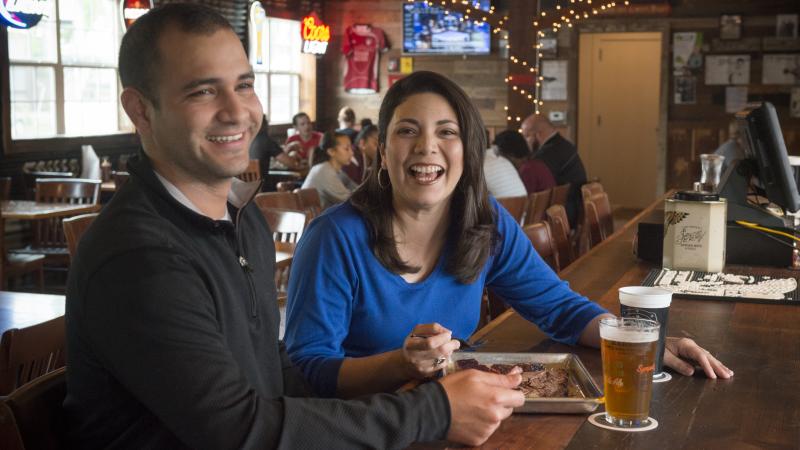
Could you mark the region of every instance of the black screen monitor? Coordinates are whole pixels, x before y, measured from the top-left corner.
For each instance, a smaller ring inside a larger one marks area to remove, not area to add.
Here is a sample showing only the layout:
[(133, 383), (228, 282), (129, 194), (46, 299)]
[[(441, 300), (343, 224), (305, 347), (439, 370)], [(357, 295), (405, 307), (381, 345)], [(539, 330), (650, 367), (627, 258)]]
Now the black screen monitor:
[(756, 164), (758, 177), (769, 201), (789, 212), (797, 212), (800, 208), (800, 197), (775, 109), (770, 102), (750, 104), (736, 115), (744, 132), (746, 145), (746, 153)]

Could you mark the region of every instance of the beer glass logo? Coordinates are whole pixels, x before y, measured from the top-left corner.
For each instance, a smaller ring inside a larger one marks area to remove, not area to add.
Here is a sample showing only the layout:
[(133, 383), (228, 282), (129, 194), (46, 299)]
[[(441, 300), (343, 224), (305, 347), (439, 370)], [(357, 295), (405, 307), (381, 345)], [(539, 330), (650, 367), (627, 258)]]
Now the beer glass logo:
[(642, 309), (634, 308), (630, 308), (625, 314), (625, 318), (642, 319), (651, 320), (658, 323), (660, 322), (657, 317), (656, 313)]

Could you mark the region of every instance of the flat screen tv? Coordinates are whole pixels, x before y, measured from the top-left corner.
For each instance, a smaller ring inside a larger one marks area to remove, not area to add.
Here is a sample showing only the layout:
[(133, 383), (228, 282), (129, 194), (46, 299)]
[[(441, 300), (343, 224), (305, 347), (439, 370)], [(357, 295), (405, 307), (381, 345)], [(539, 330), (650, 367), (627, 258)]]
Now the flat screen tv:
[(744, 110), (736, 114), (737, 118), (743, 126), (745, 132), (748, 157), (754, 159), (757, 167), (757, 176), (760, 181), (769, 201), (790, 212), (796, 212), (800, 207), (800, 197), (775, 109), (770, 102), (751, 104)]
[[(479, 11), (468, 20), (463, 20), (463, 14), (456, 12), (449, 12), (444, 8), (436, 5), (431, 1), (403, 2), (403, 52), (409, 54), (433, 54), (486, 55), (490, 53), (491, 31), (489, 24), (485, 22), (477, 22), (482, 16)], [(472, 1), (473, 5), (477, 4), (479, 9), (489, 11), (490, 0)]]

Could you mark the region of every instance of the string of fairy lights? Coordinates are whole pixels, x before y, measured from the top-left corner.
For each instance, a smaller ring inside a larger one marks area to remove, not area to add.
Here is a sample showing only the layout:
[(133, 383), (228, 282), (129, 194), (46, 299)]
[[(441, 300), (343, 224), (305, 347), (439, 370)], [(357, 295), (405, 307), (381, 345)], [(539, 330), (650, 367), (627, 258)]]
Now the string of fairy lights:
[[(540, 41), (547, 36), (547, 30), (557, 34), (563, 27), (572, 28), (579, 20), (584, 20), (618, 6), (617, 1), (589, 0), (559, 0), (553, 9), (543, 10), (539, 9), (541, 2), (537, 2), (536, 16), (530, 23), (536, 34), (534, 59), (532, 63), (513, 54), (510, 44), (506, 44), (506, 48), (509, 52), (509, 61), (524, 73), (526, 71), (533, 76), (534, 83), (530, 85), (521, 84), (531, 79), (530, 76), (518, 76), (510, 75), (504, 78), (504, 82), (508, 84), (512, 91), (520, 95), (532, 105), (535, 114), (540, 114), (544, 102), (541, 98), (542, 86), (545, 78), (541, 72), (542, 51), (544, 44)], [(441, 0), (439, 1), (424, 1), (425, 6), (442, 6), (446, 15), (453, 11), (463, 14), (459, 21), (473, 20), (476, 25), (481, 26), (485, 23), (489, 24), (493, 34), (503, 34), (508, 43), (508, 31), (505, 27), (509, 16), (497, 17), (493, 6), (487, 11), (479, 9), (481, 3), (464, 0)], [(512, 115), (507, 104), (504, 109), (508, 115), (506, 119), (510, 122), (520, 122), (526, 114)], [(630, 1), (624, 0), (621, 4), (628, 6)], [(406, 0), (411, 3), (417, 0)]]

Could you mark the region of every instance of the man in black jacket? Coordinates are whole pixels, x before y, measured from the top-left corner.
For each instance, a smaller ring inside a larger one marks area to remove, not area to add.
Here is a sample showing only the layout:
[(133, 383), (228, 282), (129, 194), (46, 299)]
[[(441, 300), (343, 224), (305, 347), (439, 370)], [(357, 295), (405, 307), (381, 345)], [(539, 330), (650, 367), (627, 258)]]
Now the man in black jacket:
[(549, 120), (540, 114), (532, 114), (525, 119), (522, 124), (522, 133), (532, 150), (532, 158), (541, 160), (546, 164), (555, 178), (557, 185), (571, 184), (568, 199), (565, 207), (571, 227), (573, 228), (577, 226), (578, 213), (581, 207), (581, 186), (587, 182), (587, 175), (577, 150), (573, 144), (561, 136)]
[(248, 164), (248, 148), (261, 123), (262, 110), (253, 90), (254, 75), (238, 38), (224, 19), (203, 6), (168, 4), (140, 17), (123, 38), (119, 63), (123, 106), (141, 136), (143, 153), (129, 164), (131, 178), (115, 195), (83, 238), (72, 266), (67, 290), (68, 392), (64, 404), (68, 419), (70, 445), (79, 448), (398, 448), (416, 441), (448, 439), (472, 445), (482, 443), (524, 398), (512, 388), (521, 381), (518, 372), (507, 376), (469, 371), (461, 372), (398, 394), (381, 394), (350, 401), (308, 398), (307, 385), (289, 361), (278, 337), (279, 317), (273, 280), (274, 247), (266, 223), (251, 200), (259, 186), (233, 180)]

